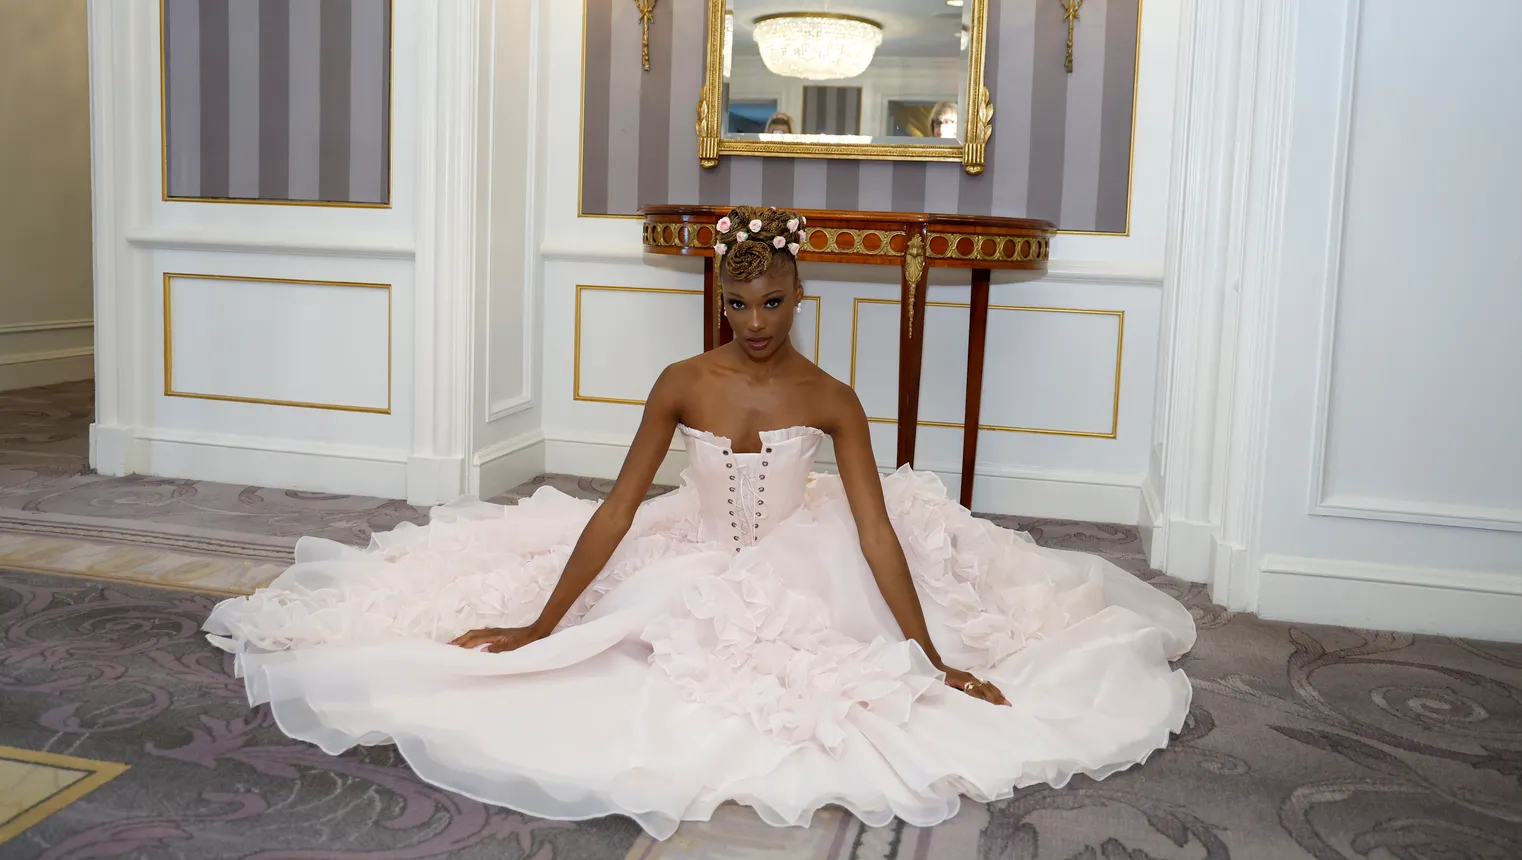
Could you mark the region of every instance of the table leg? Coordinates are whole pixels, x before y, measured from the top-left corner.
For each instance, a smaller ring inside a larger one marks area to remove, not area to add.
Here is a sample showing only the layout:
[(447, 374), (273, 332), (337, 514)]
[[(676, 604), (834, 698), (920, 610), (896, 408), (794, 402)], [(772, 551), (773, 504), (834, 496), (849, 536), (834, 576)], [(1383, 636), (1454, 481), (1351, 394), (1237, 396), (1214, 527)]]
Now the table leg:
[(965, 400), (963, 455), (961, 475), (960, 504), (970, 509), (972, 505), (983, 377), (989, 298), (990, 270), (976, 269), (972, 271), (968, 347), (967, 378)]
[(897, 418), (897, 465), (913, 465), (916, 447), (925, 323), (926, 296), (928, 289), (923, 257), (924, 239), (921, 233), (911, 239), (901, 272), (901, 307), (900, 330), (899, 395)]

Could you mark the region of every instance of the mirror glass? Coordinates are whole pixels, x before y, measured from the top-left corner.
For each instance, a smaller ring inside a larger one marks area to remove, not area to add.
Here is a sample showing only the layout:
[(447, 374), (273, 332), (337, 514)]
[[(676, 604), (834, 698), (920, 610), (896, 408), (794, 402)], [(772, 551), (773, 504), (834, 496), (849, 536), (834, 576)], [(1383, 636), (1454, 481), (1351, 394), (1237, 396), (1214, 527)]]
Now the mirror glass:
[(723, 135), (725, 139), (821, 143), (961, 145), (961, 119), (965, 115), (972, 0), (729, 0), (725, 14)]

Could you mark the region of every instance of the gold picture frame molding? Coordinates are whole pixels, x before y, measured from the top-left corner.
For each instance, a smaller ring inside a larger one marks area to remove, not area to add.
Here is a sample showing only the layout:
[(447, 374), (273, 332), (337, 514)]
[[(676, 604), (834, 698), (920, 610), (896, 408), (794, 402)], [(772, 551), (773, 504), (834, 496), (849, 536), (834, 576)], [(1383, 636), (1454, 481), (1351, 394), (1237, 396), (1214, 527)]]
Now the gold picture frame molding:
[(728, 155), (837, 159), (942, 162), (960, 162), (969, 175), (980, 175), (985, 167), (987, 143), (992, 132), (993, 99), (984, 81), (987, 28), (987, 0), (968, 0), (972, 7), (968, 49), (967, 94), (969, 104), (965, 106), (964, 140), (960, 146), (945, 144), (873, 144), (821, 143), (726, 139), (723, 135), (723, 83), (722, 58), (725, 0), (708, 0), (705, 77), (697, 109), (695, 128), (699, 141), (699, 161), (703, 168), (716, 168), (721, 157)]
[[(581, 390), (582, 344), (582, 298), (584, 291), (615, 292), (698, 296), (701, 300), (703, 290), (609, 285), (577, 284), (575, 291), (573, 365), (573, 380), (572, 397), (573, 401), (639, 406), (644, 407), (645, 399), (611, 397), (583, 394)], [(821, 340), (820, 335), (823, 326), (821, 297), (816, 295), (805, 295), (803, 302), (814, 302), (815, 324), (812, 361), (817, 365), (819, 361)]]
[[(1096, 431), (999, 425), (979, 423), (979, 431), (987, 431), (1110, 440), (1118, 438), (1122, 373), (1124, 361), (1124, 342), (1125, 310), (990, 304), (988, 310), (1109, 316), (1116, 319), (1117, 329), (1110, 425), (1109, 431)], [(855, 297), (853, 301), (849, 386), (856, 390), (859, 337), (859, 314), (862, 304), (899, 305), (901, 300), (866, 297)], [(916, 423), (921, 427), (935, 427), (961, 430), (966, 426), (960, 422), (921, 419)], [(927, 301), (925, 307), (970, 308), (970, 304), (963, 302)], [(897, 424), (897, 418), (868, 416), (868, 423)]]
[[(166, 272), (162, 276), (163, 397), (169, 397), (270, 406), (383, 415), (392, 415), (394, 391), (394, 306), (392, 284), (380, 283), (179, 272)], [(174, 351), (173, 282), (177, 279), (371, 289), (383, 290), (387, 298), (386, 346), (387, 356), (386, 379), (386, 406), (376, 406), (325, 403), (185, 391), (177, 388), (174, 381)]]

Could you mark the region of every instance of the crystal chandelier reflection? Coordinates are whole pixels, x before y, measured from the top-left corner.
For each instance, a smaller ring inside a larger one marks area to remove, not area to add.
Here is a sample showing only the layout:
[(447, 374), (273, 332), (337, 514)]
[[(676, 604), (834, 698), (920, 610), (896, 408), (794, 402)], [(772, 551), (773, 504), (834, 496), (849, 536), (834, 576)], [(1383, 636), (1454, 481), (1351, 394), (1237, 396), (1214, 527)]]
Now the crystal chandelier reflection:
[(853, 78), (866, 70), (883, 38), (881, 25), (868, 19), (841, 14), (800, 12), (765, 16), (756, 19), (753, 34), (765, 66), (775, 74), (809, 80), (827, 80)]

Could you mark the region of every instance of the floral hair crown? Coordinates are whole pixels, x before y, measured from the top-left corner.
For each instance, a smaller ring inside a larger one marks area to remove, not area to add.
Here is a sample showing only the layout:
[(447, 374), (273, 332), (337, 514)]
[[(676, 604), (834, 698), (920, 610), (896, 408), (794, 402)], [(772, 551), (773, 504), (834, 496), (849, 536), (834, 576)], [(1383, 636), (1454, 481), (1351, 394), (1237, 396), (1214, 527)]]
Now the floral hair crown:
[(722, 260), (725, 273), (735, 281), (750, 281), (764, 274), (770, 266), (775, 252), (784, 250), (796, 260), (804, 240), (806, 219), (795, 212), (770, 208), (736, 207), (716, 224), (719, 235), (714, 248), (715, 255)]

